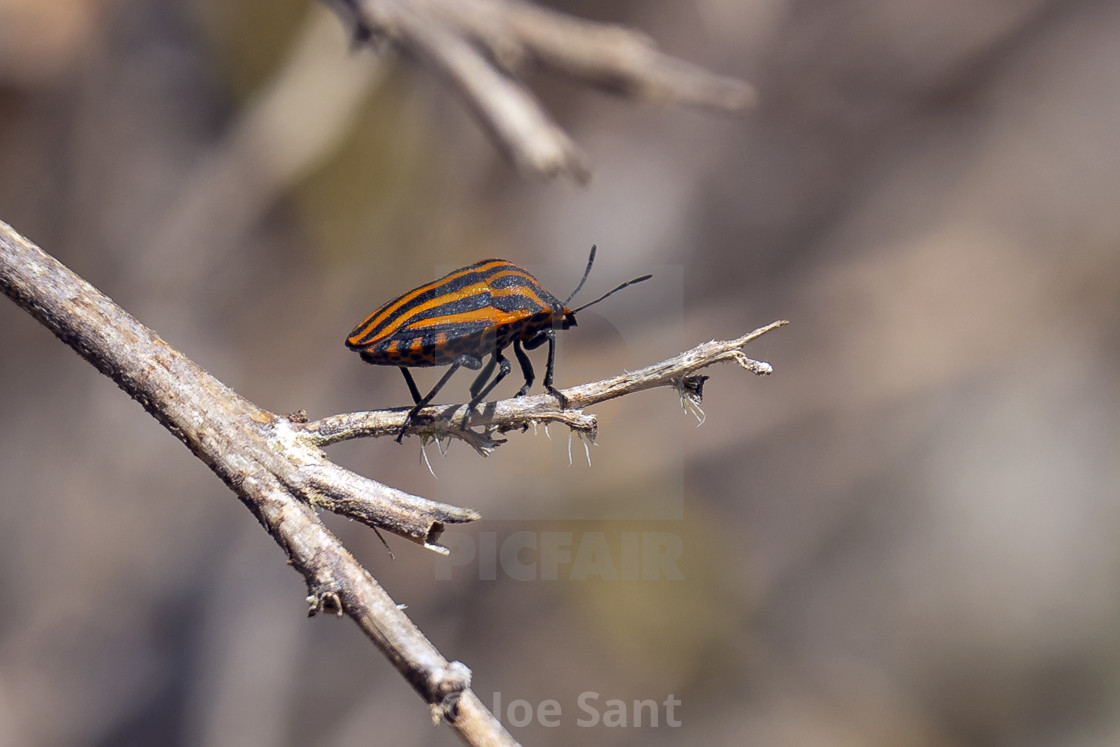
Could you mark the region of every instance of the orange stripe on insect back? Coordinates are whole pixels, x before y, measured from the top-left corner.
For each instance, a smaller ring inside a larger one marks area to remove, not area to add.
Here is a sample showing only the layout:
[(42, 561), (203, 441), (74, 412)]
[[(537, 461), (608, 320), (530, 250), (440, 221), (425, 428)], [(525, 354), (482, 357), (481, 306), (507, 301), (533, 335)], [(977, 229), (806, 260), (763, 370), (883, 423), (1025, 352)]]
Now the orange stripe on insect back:
[[(468, 285), (433, 299), (410, 309), (408, 314), (383, 330), (378, 337), (391, 334), (405, 324), (411, 329), (417, 330), (463, 322), (486, 322), (492, 325), (499, 325), (518, 322), (525, 318), (530, 312), (504, 312), (491, 306), (470, 311), (448, 314), (411, 321), (418, 313), (432, 309), (458, 299), (487, 293), (492, 297), (502, 297), (519, 295), (526, 296), (543, 308), (551, 308), (535, 290), (540, 287), (533, 278), (520, 269), (515, 268), (493, 273), (487, 280)], [(524, 280), (524, 284), (505, 288), (493, 289), (487, 284), (497, 278), (507, 276), (519, 277)]]
[(536, 291), (536, 284), (524, 285), (502, 288), (491, 291), (491, 295), (501, 297), (520, 295), (527, 297), (539, 306), (550, 309), (550, 305), (544, 301)]
[(521, 278), (524, 282), (535, 286), (539, 285), (535, 278), (525, 271), (515, 265), (507, 263), (509, 269), (499, 271), (495, 272), (488, 276), (487, 281), (491, 282), (499, 278), (512, 276)]
[(362, 344), (371, 345), (395, 333), (405, 326), (412, 327), (421, 325), (419, 321), (412, 321), (417, 315), (463, 297), (487, 292), (487, 287), (484, 282), (478, 282), (436, 297), (413, 307), (393, 318), (389, 312), (379, 314), (376, 319), (363, 326), (361, 333), (352, 335), (352, 339), (361, 340), (367, 335), (369, 330), (384, 323), (386, 325), (372, 338)]
[[(370, 330), (382, 324), (396, 313), (402, 307), (417, 297), (466, 275), (478, 272), (485, 272), (492, 269), (511, 264), (504, 260), (494, 260), (483, 265), (462, 268), (442, 278), (419, 287), (401, 297), (383, 310), (370, 316), (360, 325), (360, 329), (351, 336), (354, 341), (359, 340), (369, 334)], [(448, 297), (459, 297), (471, 288), (474, 294), (485, 287), (485, 283), (480, 281), (411, 309), (404, 319), (398, 319), (396, 324), (385, 330), (366, 344), (371, 344), (399, 328), (402, 321), (412, 316), (417, 311), (445, 303)]]
[(526, 314), (506, 313), (492, 307), (484, 307), (484, 308), (471, 311), (451, 314), (419, 320), (410, 325), (410, 329), (419, 330), (439, 326), (451, 325), (466, 322), (486, 322), (492, 325), (498, 325), (516, 322), (524, 318)]

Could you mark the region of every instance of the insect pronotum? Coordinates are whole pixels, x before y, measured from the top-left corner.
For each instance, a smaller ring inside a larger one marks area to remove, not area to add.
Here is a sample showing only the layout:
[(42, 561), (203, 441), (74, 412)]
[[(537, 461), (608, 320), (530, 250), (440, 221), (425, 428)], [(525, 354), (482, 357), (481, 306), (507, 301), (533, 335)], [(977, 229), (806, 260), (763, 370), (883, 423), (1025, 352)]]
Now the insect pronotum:
[[(470, 387), (469, 413), (510, 373), (511, 364), (502, 351), (512, 344), (525, 381), (517, 396), (526, 395), (536, 377), (527, 352), (548, 343), (547, 367), (542, 385), (567, 408), (567, 399), (553, 385), (556, 331), (576, 326), (575, 314), (628, 286), (651, 278), (648, 274), (629, 281), (573, 310), (567, 306), (586, 282), (597, 252), (593, 245), (581, 282), (563, 303), (546, 291), (530, 273), (505, 259), (486, 259), (456, 270), (439, 279), (412, 290), (384, 304), (354, 328), (346, 342), (366, 363), (399, 366), (415, 403), (407, 415), (396, 439), (400, 443), (414, 417), (429, 403), (460, 367), (481, 370)], [(427, 395), (422, 397), (409, 368), (451, 365)], [(492, 356), (484, 368), (483, 357)]]

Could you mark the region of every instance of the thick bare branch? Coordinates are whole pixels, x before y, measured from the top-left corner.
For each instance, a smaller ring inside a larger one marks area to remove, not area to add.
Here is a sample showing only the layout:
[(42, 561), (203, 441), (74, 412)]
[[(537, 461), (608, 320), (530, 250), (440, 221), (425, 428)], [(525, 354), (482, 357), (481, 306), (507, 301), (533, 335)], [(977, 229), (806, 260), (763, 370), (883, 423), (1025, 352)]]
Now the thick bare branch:
[[(569, 401), (569, 408), (561, 408), (552, 394), (517, 397), (486, 404), (483, 411), (469, 414), (465, 404), (431, 406), (422, 410), (413, 420), (407, 433), (436, 438), (453, 437), (465, 441), (482, 454), (489, 454), (501, 441), (493, 438), (493, 432), (501, 433), (545, 423), (560, 423), (593, 440), (597, 433), (596, 416), (581, 412), (581, 408), (636, 392), (658, 387), (673, 387), (694, 407), (700, 402), (704, 377), (697, 375), (698, 371), (722, 361), (735, 361), (743, 368), (760, 376), (773, 372), (770, 364), (751, 359), (741, 350), (745, 345), (772, 330), (785, 325), (787, 321), (776, 321), (737, 339), (705, 343), (670, 359), (607, 379), (561, 390)], [(397, 434), (410, 408), (396, 408), (391, 410), (346, 413), (292, 426), (311, 436), (318, 447), (350, 439)], [(482, 426), (482, 431), (471, 430)]]
[(589, 22), (519, 0), (325, 0), (356, 28), (358, 39), (383, 38), (439, 74), (468, 104), (501, 149), (526, 170), (544, 175), (565, 174), (583, 182), (589, 174), (585, 158), (559, 126), (554, 123), (525, 85), (513, 76), (530, 64), (570, 77), (575, 81), (646, 101), (732, 111), (753, 105), (756, 97), (753, 87), (741, 81), (712, 73), (660, 52), (648, 36), (620, 26)]
[(313, 613), (326, 610), (349, 614), (424, 699), (469, 744), (514, 744), (512, 739), (469, 689), (470, 672), (463, 664), (447, 661), (411, 622), (373, 578), (322, 524), (311, 504), (321, 505), (395, 532), (433, 549), (445, 522), (461, 522), (478, 518), (475, 512), (417, 498), (346, 471), (330, 463), (309, 437), (292, 428), (292, 421), (253, 405), (210, 375), (74, 273), (0, 221), (0, 289), (141, 404), (222, 479), (233, 490), (284, 550), (308, 584)]

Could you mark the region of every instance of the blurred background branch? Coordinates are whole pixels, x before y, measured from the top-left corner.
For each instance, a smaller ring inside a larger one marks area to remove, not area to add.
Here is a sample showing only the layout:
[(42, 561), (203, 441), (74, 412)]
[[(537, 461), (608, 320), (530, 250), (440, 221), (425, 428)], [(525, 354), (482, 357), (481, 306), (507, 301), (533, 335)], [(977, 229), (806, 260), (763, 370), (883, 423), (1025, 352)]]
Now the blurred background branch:
[(547, 176), (562, 174), (583, 181), (590, 176), (585, 156), (539, 104), (527, 85), (514, 77), (532, 65), (562, 74), (576, 81), (640, 100), (730, 110), (742, 109), (754, 102), (755, 92), (747, 83), (712, 73), (659, 52), (650, 37), (624, 27), (590, 22), (519, 0), (325, 0), (351, 22), (357, 42), (386, 40), (438, 74), (464, 99), (502, 151), (526, 171)]

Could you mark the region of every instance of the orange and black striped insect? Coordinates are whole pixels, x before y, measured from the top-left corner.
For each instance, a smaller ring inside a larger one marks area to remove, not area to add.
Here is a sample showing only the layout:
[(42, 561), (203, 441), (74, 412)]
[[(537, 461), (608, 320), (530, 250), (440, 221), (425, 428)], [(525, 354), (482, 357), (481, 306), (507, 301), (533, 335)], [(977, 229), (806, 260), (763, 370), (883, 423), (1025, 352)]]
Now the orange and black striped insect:
[[(527, 394), (536, 376), (526, 351), (548, 343), (547, 365), (543, 385), (566, 408), (567, 400), (553, 385), (556, 331), (576, 326), (575, 314), (628, 286), (651, 278), (648, 274), (622, 284), (589, 303), (572, 310), (568, 304), (584, 285), (594, 261), (596, 250), (593, 246), (586, 269), (577, 288), (563, 303), (553, 296), (527, 271), (504, 259), (487, 259), (459, 269), (404, 294), (383, 305), (355, 327), (346, 340), (347, 347), (360, 353), (361, 358), (370, 364), (399, 366), (415, 403), (396, 438), (399, 444), (413, 418), (428, 404), (460, 367), (481, 371), (470, 387), (469, 412), (511, 372), (510, 361), (501, 352), (512, 344), (525, 381), (517, 396)], [(427, 395), (421, 396), (409, 368), (451, 365)], [(493, 356), (483, 369), (483, 357)], [(490, 380), (496, 366), (499, 372)]]

